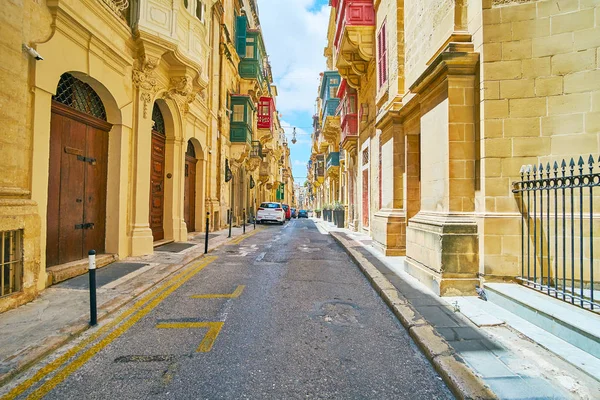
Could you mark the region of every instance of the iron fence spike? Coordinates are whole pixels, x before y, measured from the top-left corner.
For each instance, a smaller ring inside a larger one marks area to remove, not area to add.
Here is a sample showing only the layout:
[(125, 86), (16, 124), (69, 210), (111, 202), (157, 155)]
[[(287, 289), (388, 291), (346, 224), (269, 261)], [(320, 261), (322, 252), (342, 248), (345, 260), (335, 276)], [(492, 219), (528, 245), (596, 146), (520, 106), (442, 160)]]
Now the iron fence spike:
[(547, 172), (549, 173), (551, 169), (550, 162), (548, 162), (546, 168)]
[(582, 157), (583, 156), (580, 156), (577, 164), (579, 165), (577, 166), (581, 166), (580, 167), (584, 165), (584, 161)]
[(575, 164), (575, 162), (573, 158), (571, 158), (569, 164), (569, 165), (571, 168), (572, 169), (574, 168)]
[(566, 164), (565, 159), (563, 159), (561, 165), (562, 169), (564, 170), (566, 168)]
[(590, 166), (594, 164), (594, 159), (592, 155), (590, 154), (589, 158), (588, 159), (588, 163)]
[(555, 161), (554, 164), (553, 169), (554, 167), (555, 172), (558, 170), (559, 166), (557, 161)]

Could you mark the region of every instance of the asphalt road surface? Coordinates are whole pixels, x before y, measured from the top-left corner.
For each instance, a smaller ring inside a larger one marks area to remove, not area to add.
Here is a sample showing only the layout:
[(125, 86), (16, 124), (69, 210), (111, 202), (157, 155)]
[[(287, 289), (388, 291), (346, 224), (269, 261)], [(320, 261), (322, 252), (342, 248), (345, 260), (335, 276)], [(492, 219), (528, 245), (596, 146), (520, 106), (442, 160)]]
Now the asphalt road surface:
[(145, 303), (143, 298), (111, 325), (104, 325), (102, 334), (54, 371), (48, 367), (43, 378), (21, 393), (21, 397), (60, 399), (301, 399), (423, 399), (452, 398), (452, 394), (359, 270), (329, 235), (320, 234), (312, 220), (292, 220), (282, 227), (276, 225), (260, 227), (242, 241), (224, 246), (187, 268)]

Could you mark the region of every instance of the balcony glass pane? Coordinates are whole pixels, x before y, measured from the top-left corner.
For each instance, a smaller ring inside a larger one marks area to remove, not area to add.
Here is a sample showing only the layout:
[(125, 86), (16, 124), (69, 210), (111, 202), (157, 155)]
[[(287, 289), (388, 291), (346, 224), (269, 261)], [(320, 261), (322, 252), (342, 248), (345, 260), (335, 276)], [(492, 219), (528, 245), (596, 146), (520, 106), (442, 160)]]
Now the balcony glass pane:
[(244, 122), (244, 113), (245, 109), (244, 105), (234, 105), (233, 108), (233, 122)]

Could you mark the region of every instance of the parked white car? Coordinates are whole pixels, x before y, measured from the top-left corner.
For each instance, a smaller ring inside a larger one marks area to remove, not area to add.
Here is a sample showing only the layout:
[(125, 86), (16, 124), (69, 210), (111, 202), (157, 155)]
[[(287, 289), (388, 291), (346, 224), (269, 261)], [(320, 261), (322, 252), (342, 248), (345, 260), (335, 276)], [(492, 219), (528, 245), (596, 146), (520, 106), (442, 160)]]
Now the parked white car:
[(269, 222), (277, 222), (281, 225), (283, 225), (286, 219), (284, 210), (281, 203), (271, 202), (266, 202), (261, 204), (257, 211), (256, 216), (256, 220), (258, 224)]

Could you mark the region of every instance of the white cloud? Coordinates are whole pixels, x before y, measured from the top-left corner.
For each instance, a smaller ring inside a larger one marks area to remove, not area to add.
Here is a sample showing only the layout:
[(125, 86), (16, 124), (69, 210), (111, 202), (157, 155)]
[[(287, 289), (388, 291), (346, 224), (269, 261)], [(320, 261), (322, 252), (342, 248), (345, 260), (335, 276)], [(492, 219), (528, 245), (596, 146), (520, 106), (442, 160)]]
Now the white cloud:
[[(311, 145), (312, 143), (311, 134), (306, 131), (302, 128), (296, 127), (296, 138), (297, 142), (296, 145)], [(285, 120), (281, 120), (281, 123), (284, 130), (287, 139), (289, 144), (292, 144), (293, 134), (293, 126)]]
[(293, 163), (294, 166), (301, 166), (306, 167), (307, 163), (308, 162), (298, 160), (294, 160)]
[[(327, 42), (327, 30), (329, 18), (329, 6), (314, 7), (315, 0), (258, 0), (261, 24), (264, 35), (265, 44), (269, 55), (279, 95), (277, 101), (277, 107), (284, 115), (288, 112), (304, 112), (313, 113), (319, 80), (319, 73), (325, 69), (325, 59), (323, 55), (323, 50)], [(311, 13), (310, 8), (316, 8)]]

